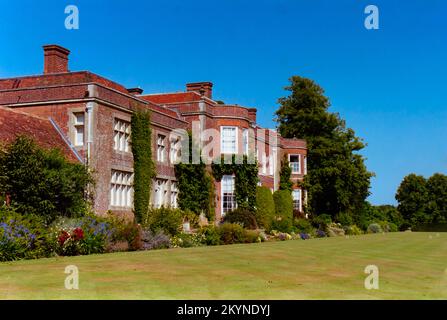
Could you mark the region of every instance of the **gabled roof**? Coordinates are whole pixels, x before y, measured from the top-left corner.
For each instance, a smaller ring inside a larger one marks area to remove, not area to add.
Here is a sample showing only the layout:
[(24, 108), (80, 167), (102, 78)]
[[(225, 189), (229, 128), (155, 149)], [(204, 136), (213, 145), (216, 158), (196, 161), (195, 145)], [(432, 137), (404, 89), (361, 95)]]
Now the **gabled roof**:
[(53, 149), (55, 148), (61, 150), (68, 160), (75, 162), (79, 162), (79, 160), (73, 151), (65, 141), (50, 120), (10, 109), (11, 108), (0, 107), (0, 145), (12, 143), (18, 136), (23, 135), (32, 139), (41, 147), (47, 149)]

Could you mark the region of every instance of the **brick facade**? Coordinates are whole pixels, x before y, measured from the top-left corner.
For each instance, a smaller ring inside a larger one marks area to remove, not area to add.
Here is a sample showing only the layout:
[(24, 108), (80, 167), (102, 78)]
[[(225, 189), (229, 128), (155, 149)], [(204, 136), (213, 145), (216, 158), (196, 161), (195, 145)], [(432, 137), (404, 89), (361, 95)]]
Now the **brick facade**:
[[(114, 174), (132, 175), (133, 169), (133, 158), (130, 150), (115, 150), (116, 139), (126, 134), (116, 129), (119, 123), (124, 129), (129, 122), (134, 108), (146, 108), (151, 110), (152, 136), (153, 152), (157, 173), (153, 189), (152, 200), (157, 199), (157, 192), (163, 192), (168, 198), (175, 183), (174, 166), (169, 160), (170, 142), (170, 133), (174, 130), (195, 130), (200, 133), (205, 133), (213, 129), (212, 134), (217, 134), (217, 149), (212, 150), (210, 157), (216, 157), (222, 149), (220, 135), (223, 126), (237, 132), (237, 153), (243, 153), (245, 148), (258, 152), (258, 160), (267, 159), (267, 166), (260, 164), (260, 183), (273, 190), (278, 190), (280, 164), (282, 159), (291, 155), (299, 155), (301, 170), (292, 176), (296, 182), (301, 181), (305, 173), (306, 142), (302, 140), (284, 139), (273, 130), (266, 130), (256, 125), (256, 109), (218, 103), (212, 97), (212, 83), (206, 82), (186, 84), (186, 92), (155, 94), (143, 94), (140, 88), (126, 88), (112, 81), (87, 71), (73, 72), (68, 71), (68, 50), (55, 45), (44, 46), (44, 75), (4, 79), (0, 79), (0, 122), (3, 131), (3, 122), (8, 115), (4, 110), (13, 109), (15, 119), (21, 115), (25, 118), (30, 117), (55, 124), (60, 130), (57, 146), (62, 149), (72, 160), (84, 162), (91, 167), (96, 181), (94, 208), (98, 214), (104, 214), (107, 210), (126, 215), (132, 215), (131, 207), (116, 206), (112, 197), (122, 196), (113, 189)], [(220, 219), (222, 212), (221, 182), (216, 182), (216, 218)], [(166, 155), (163, 162), (157, 161), (157, 145), (161, 137), (165, 137), (164, 144)], [(244, 130), (251, 131), (255, 137), (245, 139), (243, 135)], [(204, 137), (202, 148), (212, 141), (210, 137)], [(44, 137), (31, 134), (38, 140)], [(170, 201), (165, 199), (163, 203), (168, 206)], [(159, 189), (158, 185), (163, 185), (163, 189)]]

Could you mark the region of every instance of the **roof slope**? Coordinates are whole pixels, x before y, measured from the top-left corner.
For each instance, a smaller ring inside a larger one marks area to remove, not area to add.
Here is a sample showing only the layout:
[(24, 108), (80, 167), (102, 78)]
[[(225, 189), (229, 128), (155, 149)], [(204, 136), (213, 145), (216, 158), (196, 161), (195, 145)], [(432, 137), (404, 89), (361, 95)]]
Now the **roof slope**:
[(75, 162), (79, 162), (78, 158), (60, 135), (49, 119), (47, 119), (9, 109), (10, 108), (0, 107), (0, 142), (1, 144), (13, 142), (18, 136), (23, 135), (32, 139), (40, 146), (46, 149), (52, 149), (56, 148), (62, 151), (68, 160)]

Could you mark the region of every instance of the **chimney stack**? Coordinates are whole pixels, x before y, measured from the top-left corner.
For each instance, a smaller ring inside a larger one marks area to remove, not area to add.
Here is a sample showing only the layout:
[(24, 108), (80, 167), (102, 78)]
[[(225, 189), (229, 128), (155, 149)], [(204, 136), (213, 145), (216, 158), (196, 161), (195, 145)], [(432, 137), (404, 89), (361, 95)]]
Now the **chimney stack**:
[(250, 121), (253, 121), (251, 122), (256, 123), (257, 109), (255, 108), (248, 108), (248, 114)]
[(61, 73), (69, 72), (68, 69), (68, 56), (70, 52), (69, 50), (57, 45), (43, 45), (44, 53), (44, 74)]
[(210, 82), (198, 82), (196, 83), (190, 83), (186, 84), (187, 93), (188, 92), (196, 92), (203, 96), (205, 96), (211, 99), (212, 99), (212, 90), (213, 84)]

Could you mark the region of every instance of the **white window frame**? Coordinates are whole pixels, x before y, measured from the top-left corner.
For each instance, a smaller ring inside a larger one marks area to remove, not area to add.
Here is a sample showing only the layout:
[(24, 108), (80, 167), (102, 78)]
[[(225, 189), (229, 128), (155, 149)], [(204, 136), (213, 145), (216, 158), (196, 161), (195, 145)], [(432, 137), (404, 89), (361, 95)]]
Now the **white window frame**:
[[(221, 126), (220, 129), (220, 138), (221, 154), (238, 154), (238, 127), (232, 126)], [(226, 129), (230, 129), (233, 130), (234, 128), (234, 142), (235, 140), (234, 152), (232, 151), (224, 150), (224, 142), (223, 140), (224, 136), (224, 132)]]
[[(293, 207), (294, 209), (298, 209), (301, 213), (302, 209), (302, 193), (301, 189), (293, 189), (292, 191)], [(296, 204), (298, 201), (298, 207)]]
[(115, 118), (114, 121), (114, 149), (115, 151), (124, 152), (129, 152), (131, 151), (130, 147), (131, 125), (129, 121), (126, 121), (119, 118)]
[(155, 208), (159, 208), (166, 205), (167, 199), (166, 200), (167, 190), (167, 180), (163, 179), (158, 179), (155, 181), (154, 196), (154, 201), (153, 205)]
[[(299, 154), (289, 154), (288, 157), (289, 162), (289, 166), (290, 166), (292, 170), (292, 174), (301, 174), (301, 155)], [(290, 160), (291, 156), (297, 156), (298, 158), (298, 162), (291, 162)], [(293, 164), (292, 166), (292, 163), (298, 163), (298, 171), (294, 171), (295, 168)]]
[(262, 167), (262, 172), (261, 170), (262, 175), (266, 175), (267, 173), (267, 156), (265, 152), (262, 155), (261, 163)]
[(177, 163), (179, 159), (180, 141), (178, 138), (172, 138), (170, 142), (170, 147), (169, 154), (170, 162), (171, 164), (175, 164)]
[[(221, 216), (224, 217), (226, 213), (231, 211), (237, 208), (236, 198), (235, 193), (235, 176), (233, 175), (223, 175), (221, 181)], [(231, 192), (226, 192), (225, 183), (229, 183), (226, 181), (229, 180), (231, 179), (230, 186), (231, 184), (232, 188)], [(224, 197), (224, 193), (226, 193), (230, 194), (231, 200), (231, 202), (226, 200), (226, 198), (229, 195), (225, 196)], [(229, 209), (224, 208), (225, 201), (231, 204)]]
[(303, 160), (304, 172), (305, 176), (307, 173), (307, 156), (303, 156)]
[(178, 191), (177, 183), (173, 182), (171, 184), (170, 202), (170, 206), (173, 208), (177, 208), (178, 206), (178, 195), (179, 189)]
[[(77, 148), (78, 147), (84, 146), (85, 142), (85, 112), (74, 112), (73, 114), (74, 140), (74, 144)], [(77, 133), (81, 132), (82, 141), (78, 140), (79, 135)], [(82, 121), (78, 121), (78, 116), (82, 116)]]
[(269, 156), (269, 175), (274, 175), (274, 156), (275, 155), (271, 154)]
[(115, 207), (126, 208), (130, 209), (133, 208), (133, 195), (134, 191), (133, 186), (133, 174), (132, 172), (117, 170), (111, 170), (110, 195), (110, 206)]
[(249, 152), (249, 130), (247, 129), (243, 129), (242, 135), (243, 143), (243, 153), (248, 156)]
[(165, 162), (166, 158), (166, 135), (161, 134), (157, 134), (157, 161), (162, 163)]

